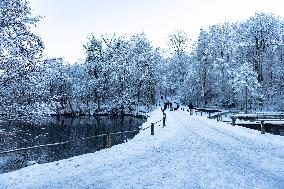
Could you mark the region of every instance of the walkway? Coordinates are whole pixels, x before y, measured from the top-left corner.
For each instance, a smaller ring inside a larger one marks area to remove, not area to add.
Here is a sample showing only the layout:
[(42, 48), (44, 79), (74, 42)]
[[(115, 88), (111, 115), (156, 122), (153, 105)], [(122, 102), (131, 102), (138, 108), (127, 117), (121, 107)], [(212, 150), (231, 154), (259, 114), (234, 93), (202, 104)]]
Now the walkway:
[[(284, 137), (267, 134), (262, 136), (260, 132), (240, 127), (235, 127), (199, 116), (190, 116), (188, 112), (179, 110), (174, 112), (166, 111), (167, 115), (166, 127), (155, 125), (155, 136), (150, 136), (150, 128), (141, 132), (131, 141), (102, 151), (42, 165), (35, 165), (13, 172), (0, 175), (0, 188), (235, 188), (284, 188)], [(155, 110), (143, 127), (145, 128), (151, 123), (162, 118), (161, 110)]]

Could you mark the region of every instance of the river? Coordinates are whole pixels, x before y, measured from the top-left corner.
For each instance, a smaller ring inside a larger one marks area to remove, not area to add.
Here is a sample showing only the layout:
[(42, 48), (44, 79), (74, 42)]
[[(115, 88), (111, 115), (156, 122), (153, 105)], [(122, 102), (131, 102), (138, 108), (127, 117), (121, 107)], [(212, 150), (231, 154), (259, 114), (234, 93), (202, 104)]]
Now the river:
[(60, 160), (79, 155), (93, 152), (125, 142), (131, 139), (139, 132), (139, 127), (147, 120), (144, 118), (140, 118), (129, 116), (80, 116), (74, 117), (54, 116), (35, 123), (27, 121), (20, 121), (10, 120), (2, 117), (0, 124), (0, 173), (8, 172), (22, 168), (35, 163), (43, 163)]

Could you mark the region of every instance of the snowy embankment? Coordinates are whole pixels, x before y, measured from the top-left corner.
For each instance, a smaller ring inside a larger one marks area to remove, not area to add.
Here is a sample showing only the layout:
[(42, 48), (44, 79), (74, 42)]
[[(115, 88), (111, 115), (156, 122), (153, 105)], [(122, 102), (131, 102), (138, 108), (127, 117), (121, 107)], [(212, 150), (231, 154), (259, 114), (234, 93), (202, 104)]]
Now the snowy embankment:
[[(30, 166), (20, 170), (0, 175), (0, 188), (123, 188), (270, 188), (284, 188), (284, 137), (267, 134), (261, 135), (259, 131), (252, 130), (240, 127), (235, 127), (199, 116), (191, 116), (187, 113), (179, 110), (174, 112), (167, 111), (166, 127), (155, 125), (155, 136), (150, 136), (150, 128), (142, 131), (130, 141), (101, 151), (51, 163)], [(143, 126), (145, 129), (150, 123), (162, 119), (161, 110), (156, 110), (149, 115), (151, 116)]]

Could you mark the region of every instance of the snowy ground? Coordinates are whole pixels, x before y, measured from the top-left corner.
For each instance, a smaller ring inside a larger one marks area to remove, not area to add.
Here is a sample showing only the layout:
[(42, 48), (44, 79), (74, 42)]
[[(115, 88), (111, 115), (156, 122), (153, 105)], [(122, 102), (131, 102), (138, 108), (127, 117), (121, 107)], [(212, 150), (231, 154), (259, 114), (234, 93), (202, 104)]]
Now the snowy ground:
[[(199, 116), (190, 116), (188, 112), (179, 111), (173, 112), (166, 111), (167, 115), (166, 127), (156, 126), (154, 136), (150, 136), (150, 128), (142, 131), (131, 141), (101, 151), (51, 163), (30, 166), (20, 170), (0, 175), (0, 188), (100, 188), (221, 188), (284, 188), (284, 137), (267, 134), (262, 135), (257, 131), (235, 126), (235, 127)], [(145, 128), (154, 122), (162, 118), (161, 110), (155, 110), (143, 127)]]

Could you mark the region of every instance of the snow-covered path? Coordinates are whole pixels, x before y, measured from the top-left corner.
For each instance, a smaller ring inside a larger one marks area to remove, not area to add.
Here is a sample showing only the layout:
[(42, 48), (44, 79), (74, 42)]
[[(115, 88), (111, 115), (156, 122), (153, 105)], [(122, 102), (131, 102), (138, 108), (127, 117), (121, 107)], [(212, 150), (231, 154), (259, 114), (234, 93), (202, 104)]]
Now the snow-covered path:
[[(167, 111), (166, 127), (155, 126), (155, 135), (151, 137), (149, 129), (142, 131), (131, 141), (92, 154), (88, 154), (56, 162), (32, 166), (13, 172), (0, 175), (0, 188), (284, 188), (284, 137), (267, 134), (262, 136), (260, 132), (240, 127), (235, 127), (199, 116), (191, 116), (186, 112), (178, 110), (174, 112)], [(142, 127), (147, 127), (150, 123), (161, 119), (162, 115), (160, 110), (156, 110)]]

